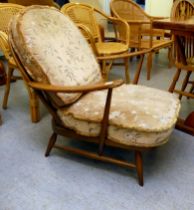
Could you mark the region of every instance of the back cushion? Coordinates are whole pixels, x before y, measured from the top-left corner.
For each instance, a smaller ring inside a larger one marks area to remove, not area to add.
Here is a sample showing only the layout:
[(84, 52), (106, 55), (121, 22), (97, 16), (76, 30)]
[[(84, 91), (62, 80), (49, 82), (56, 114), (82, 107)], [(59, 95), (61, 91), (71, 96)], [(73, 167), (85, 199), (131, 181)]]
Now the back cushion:
[[(70, 19), (59, 11), (53, 8), (41, 6), (33, 6), (28, 8), (14, 18), (10, 27), (11, 36), (12, 43), (19, 58), (27, 71), (35, 81), (42, 82), (48, 84), (63, 86), (78, 86), (92, 83), (96, 83), (102, 80), (99, 66), (93, 53), (90, 47), (79, 30)], [(51, 95), (59, 107), (60, 106), (73, 103), (82, 94), (70, 94), (59, 93)]]

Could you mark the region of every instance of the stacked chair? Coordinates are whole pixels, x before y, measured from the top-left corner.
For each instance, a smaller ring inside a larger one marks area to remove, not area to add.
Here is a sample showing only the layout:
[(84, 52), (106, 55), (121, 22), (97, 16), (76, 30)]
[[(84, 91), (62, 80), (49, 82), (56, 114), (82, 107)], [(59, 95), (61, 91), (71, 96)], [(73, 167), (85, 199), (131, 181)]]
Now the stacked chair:
[[(139, 184), (143, 187), (143, 168), (142, 151), (157, 147), (166, 143), (173, 129), (177, 119), (180, 107), (179, 100), (172, 94), (168, 92), (138, 85), (128, 84), (123, 84), (122, 80), (111, 81), (105, 82), (102, 76), (100, 68), (91, 47), (90, 47), (80, 31), (70, 19), (59, 11), (53, 8), (37, 6), (33, 6), (28, 8), (22, 13), (14, 18), (10, 26), (10, 32), (9, 37), (11, 49), (17, 64), (26, 82), (36, 93), (47, 108), (52, 117), (52, 134), (47, 147), (45, 155), (48, 156), (53, 148), (58, 148), (73, 153), (94, 159), (116, 164), (121, 166), (137, 170)], [(67, 144), (57, 144), (57, 135), (65, 136), (76, 140), (83, 140), (89, 144), (93, 143), (97, 145), (97, 152), (94, 152), (73, 147)], [(134, 152), (134, 161), (130, 163), (111, 156), (106, 156), (106, 147), (111, 147), (123, 149)], [(33, 25), (29, 23), (33, 21)]]
[(9, 3), (17, 4), (25, 6), (38, 5), (45, 5), (52, 6), (57, 8), (61, 8), (60, 7), (57, 3), (52, 0), (8, 0), (8, 4)]
[(143, 49), (150, 49), (150, 53), (148, 54), (147, 63), (147, 79), (149, 80), (151, 75), (152, 61), (153, 54), (159, 50), (163, 48), (168, 48), (169, 50), (169, 55), (168, 53), (169, 61), (170, 66), (172, 62), (172, 53), (171, 48), (172, 50), (173, 41), (164, 37), (165, 31), (163, 30), (153, 29), (152, 24), (153, 21), (158, 19), (162, 19), (162, 17), (153, 17), (145, 13), (143, 9), (137, 4), (134, 1), (130, 0), (111, 0), (110, 4), (111, 12), (112, 16), (119, 18), (126, 21), (129, 25), (131, 30), (130, 37), (130, 45), (129, 43), (130, 48), (133, 48), (138, 50)]
[[(179, 98), (181, 99), (183, 95), (189, 98), (193, 95), (194, 89), (194, 81), (189, 79), (192, 77), (194, 70), (194, 52), (193, 48), (194, 44), (194, 39), (190, 36), (182, 36), (181, 38), (181, 42), (184, 43), (186, 60), (186, 63), (182, 62), (178, 62), (177, 59), (176, 60), (177, 73), (176, 73), (173, 81), (171, 85), (170, 90), (171, 92), (175, 92), (179, 94)], [(176, 0), (173, 5), (171, 12), (171, 18), (177, 20), (181, 20), (183, 21), (188, 19), (194, 16), (194, 1), (190, 0)], [(178, 81), (179, 81), (182, 70), (186, 72), (186, 75), (182, 83), (182, 85), (181, 89), (175, 88)], [(191, 86), (189, 91), (186, 91), (186, 89), (189, 84)], [(175, 58), (177, 58), (176, 54)], [(177, 50), (174, 51), (177, 52)]]
[[(24, 9), (24, 7), (20, 5), (17, 4), (3, 3), (1, 4), (0, 5), (0, 49), (3, 53), (7, 61), (8, 66), (7, 79), (5, 90), (5, 92), (3, 102), (3, 108), (6, 109), (7, 107), (8, 99), (10, 91), (11, 80), (13, 75), (14, 70), (18, 69), (9, 47), (8, 40), (8, 26), (12, 17), (16, 15), (22, 10)], [(31, 118), (32, 122), (38, 122), (39, 120), (38, 100), (32, 89), (27, 86), (26, 86), (28, 91), (30, 102)]]
[[(124, 59), (126, 84), (130, 82), (129, 65), (129, 57), (136, 56), (140, 55), (141, 57), (136, 73), (134, 78), (133, 83), (137, 83), (139, 78), (144, 56), (144, 54), (148, 52), (147, 50), (142, 50), (138, 52), (132, 53), (129, 52), (129, 41), (130, 33), (129, 28), (127, 22), (117, 18), (110, 17), (105, 14), (97, 9), (91, 6), (86, 4), (74, 3), (65, 4), (61, 9), (61, 12), (70, 17), (71, 19), (81, 30), (86, 39), (89, 40), (94, 52), (96, 55), (98, 60), (102, 61), (102, 72), (105, 79), (107, 79), (110, 70), (112, 66), (112, 61), (107, 64), (108, 56), (111, 60), (122, 58)], [(114, 41), (106, 41), (104, 36), (102, 32), (102, 26), (104, 22), (113, 23), (116, 29), (116, 36)]]

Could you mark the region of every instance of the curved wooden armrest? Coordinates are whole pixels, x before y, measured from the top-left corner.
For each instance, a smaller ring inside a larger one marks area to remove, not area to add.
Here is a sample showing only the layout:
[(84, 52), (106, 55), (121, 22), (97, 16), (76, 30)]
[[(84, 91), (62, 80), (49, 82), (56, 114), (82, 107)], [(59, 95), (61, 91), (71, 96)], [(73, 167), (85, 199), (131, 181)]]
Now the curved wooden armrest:
[(54, 92), (60, 92), (71, 93), (86, 92), (97, 91), (95, 90), (111, 89), (117, 87), (123, 84), (125, 82), (122, 80), (114, 80), (116, 81), (112, 81), (103, 83), (103, 82), (92, 85), (88, 84), (90, 85), (76, 86), (57, 86), (46, 84), (35, 82), (29, 82), (28, 84), (31, 88), (39, 90)]
[(134, 52), (129, 52), (117, 55), (111, 55), (101, 56), (97, 56), (97, 59), (100, 60), (110, 60), (122, 58), (128, 58), (140, 55), (143, 55), (150, 52), (152, 50), (150, 49), (145, 49), (147, 50), (142, 50)]
[(127, 20), (129, 19), (126, 20), (128, 24), (141, 24), (139, 25), (146, 24), (151, 24), (151, 19), (150, 21), (138, 20)]
[(9, 60), (10, 59), (10, 55), (11, 53), (10, 48), (8, 42), (8, 38), (7, 34), (2, 31), (0, 31), (0, 48), (5, 56), (7, 60), (8, 59)]

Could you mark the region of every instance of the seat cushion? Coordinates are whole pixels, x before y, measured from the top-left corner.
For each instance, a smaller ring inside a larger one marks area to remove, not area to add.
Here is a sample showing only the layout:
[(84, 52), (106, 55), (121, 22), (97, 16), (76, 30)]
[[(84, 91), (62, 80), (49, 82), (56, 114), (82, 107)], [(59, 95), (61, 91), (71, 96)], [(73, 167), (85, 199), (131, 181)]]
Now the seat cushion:
[(100, 42), (96, 43), (96, 45), (97, 51), (99, 55), (107, 55), (114, 54), (123, 53), (128, 51), (128, 46), (126, 44), (115, 42)]
[[(59, 11), (53, 8), (40, 6), (33, 6), (23, 11), (23, 12), (16, 16), (11, 25), (11, 40), (16, 51), (20, 59), (28, 72), (35, 81), (37, 81), (49, 84), (63, 86), (76, 86), (99, 82), (102, 79), (99, 66), (93, 53), (87, 42), (79, 30), (70, 19)], [(61, 106), (65, 104), (73, 103), (81, 94), (66, 94), (58, 93), (57, 96), (60, 100), (60, 104), (58, 99), (57, 103)]]
[[(153, 147), (162, 144), (166, 142), (174, 127), (180, 108), (180, 103), (176, 96), (164, 91), (143, 86), (131, 85), (123, 85), (114, 89), (113, 94), (109, 118), (108, 139), (121, 144), (132, 146)], [(68, 108), (58, 110), (58, 114), (65, 126), (74, 130), (81, 135), (90, 136), (98, 136), (100, 132), (101, 127), (100, 123), (102, 120), (107, 91), (95, 91), (85, 95), (77, 102), (72, 105)]]

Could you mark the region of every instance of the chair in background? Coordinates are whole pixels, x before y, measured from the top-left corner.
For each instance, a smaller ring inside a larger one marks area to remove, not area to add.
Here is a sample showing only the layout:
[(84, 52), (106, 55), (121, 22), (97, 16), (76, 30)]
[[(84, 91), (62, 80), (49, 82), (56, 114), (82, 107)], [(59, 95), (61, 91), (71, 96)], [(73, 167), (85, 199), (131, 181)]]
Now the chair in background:
[(8, 0), (8, 3), (18, 4), (24, 6), (39, 5), (46, 5), (55, 7), (59, 9), (61, 7), (55, 2), (53, 1), (55, 0)]
[[(74, 3), (70, 3), (65, 5), (61, 9), (62, 13), (68, 15), (73, 21), (81, 30), (86, 39), (89, 40), (95, 54), (96, 54), (97, 58), (102, 57), (113, 56), (118, 59), (125, 54), (128, 56), (124, 59), (126, 83), (130, 83), (129, 64), (129, 28), (127, 23), (117, 18), (110, 17), (105, 14), (97, 9), (91, 6), (86, 4)], [(105, 25), (109, 22), (113, 22), (117, 30), (116, 37), (115, 41), (105, 41), (107, 37), (104, 37), (104, 33), (102, 33), (102, 25)], [(112, 65), (112, 61), (107, 66), (107, 59), (102, 60), (102, 71), (105, 79), (107, 79), (109, 71)], [(140, 73), (141, 67), (143, 62), (143, 58), (146, 51), (139, 51), (141, 52), (131, 53), (131, 56), (141, 55), (140, 64), (139, 62), (138, 68), (136, 72), (136, 75)], [(137, 83), (139, 76), (135, 76), (133, 83)]]
[[(15, 18), (10, 27), (9, 41), (15, 59), (25, 80), (36, 92), (53, 117), (52, 124), (53, 132), (48, 144), (45, 155), (48, 156), (53, 148), (63, 149), (63, 150), (90, 158), (116, 164), (125, 167), (135, 169), (137, 172), (139, 184), (143, 187), (143, 170), (142, 151), (148, 149), (162, 145), (167, 142), (168, 138), (173, 130), (178, 114), (180, 106), (178, 99), (168, 92), (142, 86), (124, 84), (121, 80), (105, 82), (102, 77), (100, 69), (95, 56), (81, 33), (72, 21), (66, 16), (59, 11), (52, 8), (35, 6), (28, 9)], [(56, 143), (58, 135), (69, 137), (75, 140), (82, 140), (89, 144), (93, 143), (97, 145), (97, 151), (95, 152), (72, 146), (72, 144), (60, 144)], [(105, 148), (109, 146), (122, 149), (131, 150), (134, 152), (134, 161), (130, 162), (118, 159), (115, 155), (111, 156), (106, 155)]]
[[(6, 85), (5, 88), (5, 92), (3, 100), (3, 108), (6, 109), (7, 107), (8, 99), (10, 91), (11, 80), (13, 75), (14, 70), (18, 69), (9, 47), (8, 40), (8, 28), (11, 18), (20, 12), (24, 7), (20, 5), (16, 4), (4, 3), (0, 5), (0, 49), (3, 53), (7, 61), (8, 68)], [(27, 86), (26, 85), (28, 92), (30, 101), (30, 105), (31, 117), (32, 122), (38, 122), (39, 120), (38, 100), (32, 89), (31, 89)], [(15, 77), (13, 78), (20, 79), (21, 79), (21, 77)]]
[(169, 50), (168, 56), (169, 60), (169, 65), (173, 64), (172, 63), (172, 55), (171, 48), (172, 50), (173, 41), (164, 37), (165, 31), (163, 30), (157, 29), (153, 29), (152, 25), (152, 21), (156, 19), (162, 19), (162, 17), (153, 17), (145, 13), (143, 9), (137, 4), (134, 1), (130, 0), (112, 0), (110, 3), (110, 7), (112, 16), (123, 19), (123, 20), (127, 21), (130, 26), (131, 31), (130, 36), (130, 41), (129, 46), (130, 48), (139, 50), (142, 49), (150, 49), (150, 53), (148, 54), (147, 65), (147, 78), (149, 81), (151, 74), (153, 53), (154, 53), (163, 48), (168, 48)]
[[(187, 96), (189, 99), (191, 94), (194, 92), (194, 81), (190, 79), (193, 74), (194, 70), (194, 52), (193, 48), (194, 44), (194, 39), (193, 37), (188, 35), (188, 36), (185, 35), (180, 38), (179, 36), (179, 40), (175, 40), (175, 44), (179, 41), (183, 43), (184, 43), (186, 63), (178, 61), (176, 60), (178, 59), (176, 54), (175, 53), (176, 64), (178, 71), (175, 77), (171, 87), (171, 91), (179, 93), (179, 97), (181, 100), (182, 96)], [(181, 20), (183, 21), (188, 19), (194, 16), (194, 1), (190, 0), (176, 0), (173, 5), (171, 12), (171, 18), (177, 20)], [(177, 82), (178, 82), (182, 70), (186, 71), (186, 75), (183, 81), (182, 86), (180, 90), (176, 89), (175, 88)], [(190, 90), (186, 91), (187, 85), (191, 85)], [(177, 50), (174, 51), (177, 52)], [(176, 45), (175, 48), (177, 47)]]

